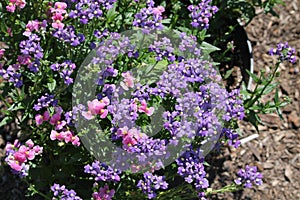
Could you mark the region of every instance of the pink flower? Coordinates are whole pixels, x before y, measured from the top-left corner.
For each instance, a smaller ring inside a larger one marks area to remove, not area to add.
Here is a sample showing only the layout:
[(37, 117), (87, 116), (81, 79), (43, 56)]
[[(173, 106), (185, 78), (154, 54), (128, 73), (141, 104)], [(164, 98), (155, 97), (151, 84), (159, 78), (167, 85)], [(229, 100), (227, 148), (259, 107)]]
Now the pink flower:
[(62, 120), (64, 121), (60, 121), (61, 117), (61, 114), (60, 113), (56, 113), (51, 117), (50, 122), (51, 125), (55, 125), (56, 130), (60, 130), (66, 125), (66, 121)]
[(127, 89), (134, 87), (134, 83), (135, 79), (131, 74), (130, 72), (126, 72), (122, 73), (122, 75), (123, 79), (124, 77), (124, 82), (122, 82), (120, 83), (121, 87), (125, 90), (129, 90)]
[(28, 140), (27, 140), (25, 144), (30, 148), (32, 148), (34, 145), (33, 141), (30, 139)]
[(9, 12), (13, 12), (11, 13), (15, 12), (16, 7), (15, 4), (9, 3), (7, 7), (6, 5), (6, 10)]
[(55, 11), (54, 9), (55, 12), (62, 13), (62, 14), (66, 13), (65, 9), (67, 8), (67, 4), (63, 2), (56, 2), (54, 5)]
[(37, 114), (35, 117), (36, 124), (39, 126), (39, 125), (43, 123), (43, 116), (41, 114)]
[(64, 24), (62, 23), (63, 17), (60, 13), (55, 13), (55, 14), (52, 18), (53, 20), (52, 27), (56, 29), (59, 29), (64, 27)]
[(43, 115), (39, 114), (38, 113), (35, 117), (36, 124), (39, 125), (43, 123), (44, 121), (48, 121), (50, 117), (50, 115), (48, 111), (45, 111)]
[(37, 146), (35, 146), (32, 148), (36, 155), (41, 154), (43, 150), (43, 147)]
[(72, 144), (75, 146), (80, 146), (80, 141), (78, 136), (73, 136), (71, 139)]
[(60, 133), (54, 130), (52, 130), (50, 135), (50, 139), (52, 140), (56, 140), (56, 139), (60, 141), (64, 140), (66, 135), (65, 132), (60, 132)]
[(20, 163), (22, 163), (26, 161), (27, 159), (26, 160), (26, 155), (24, 153), (16, 152), (14, 155), (14, 159)]
[(141, 105), (138, 109), (139, 112), (146, 113), (146, 115), (151, 116), (152, 115), (154, 111), (154, 107), (152, 107), (148, 108), (147, 105), (146, 101), (144, 99), (141, 103)]
[(93, 114), (94, 115), (100, 114), (100, 118), (105, 118), (108, 114), (108, 110), (104, 108), (108, 105), (109, 105), (110, 101), (107, 97), (106, 97), (99, 101), (96, 99), (95, 99), (92, 101), (88, 101), (88, 111), (83, 111), (82, 114), (85, 118), (89, 120), (94, 118)]
[(9, 26), (7, 29), (7, 31), (10, 37), (14, 36), (12, 34), (12, 30)]
[(94, 118), (94, 114), (93, 116), (92, 113), (89, 111), (84, 111), (81, 113), (84, 118), (88, 120), (90, 120)]
[(23, 35), (29, 37), (34, 30), (37, 31), (39, 30), (39, 25), (40, 25), (39, 21), (35, 20), (32, 20), (28, 22), (26, 26), (25, 33), (24, 31)]
[(122, 137), (123, 137), (128, 134), (128, 127), (126, 126), (122, 128), (119, 128), (117, 132), (117, 136)]
[[(16, 6), (17, 6), (22, 9), (23, 8), (25, 7), (26, 3), (26, 1), (24, 0), (17, 0), (16, 2)], [(12, 2), (12, 1), (11, 0), (11, 2)]]
[(12, 160), (8, 162), (8, 163), (12, 169), (16, 170), (17, 171), (21, 171), (22, 167), (20, 162), (15, 160)]
[(153, 8), (153, 14), (156, 15), (161, 15), (165, 10), (166, 9), (162, 6), (157, 6), (159, 7)]

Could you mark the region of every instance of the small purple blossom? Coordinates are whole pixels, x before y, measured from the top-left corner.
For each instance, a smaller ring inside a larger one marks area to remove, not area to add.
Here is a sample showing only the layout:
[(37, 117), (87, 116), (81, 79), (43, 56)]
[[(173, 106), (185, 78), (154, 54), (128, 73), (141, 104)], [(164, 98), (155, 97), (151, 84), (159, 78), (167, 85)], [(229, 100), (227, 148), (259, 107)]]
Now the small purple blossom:
[(92, 175), (95, 177), (95, 181), (103, 181), (107, 182), (112, 181), (116, 182), (120, 181), (120, 175), (119, 177), (120, 171), (116, 170), (109, 166), (104, 163), (98, 161), (94, 161), (90, 166), (89, 164), (84, 167), (84, 172)]
[(147, 194), (148, 195), (148, 199), (152, 199), (156, 197), (156, 191), (162, 189), (166, 189), (168, 188), (168, 184), (165, 180), (165, 178), (164, 176), (160, 176), (154, 175), (149, 172), (145, 172), (143, 175), (143, 179), (138, 182), (137, 187), (143, 191), (143, 193)]
[(233, 181), (238, 185), (244, 184), (244, 187), (247, 188), (251, 188), (253, 184), (253, 183), (259, 186), (263, 184), (262, 177), (263, 179), (263, 175), (261, 173), (257, 172), (257, 167), (255, 166), (250, 166), (248, 165), (244, 168), (246, 169), (240, 169), (238, 172), (238, 178)]
[(50, 95), (46, 93), (46, 94), (41, 97), (36, 101), (39, 103), (34, 104), (34, 110), (38, 111), (42, 109), (42, 108), (46, 108), (50, 106), (50, 105), (55, 106), (56, 106), (58, 102), (59, 101), (54, 99), (54, 95)]
[(53, 200), (83, 200), (78, 196), (77, 196), (76, 192), (74, 190), (70, 190), (66, 189), (65, 185), (61, 185), (61, 186), (58, 184), (54, 183), (52, 187), (51, 185), (51, 190), (54, 194)]
[(83, 34), (76, 34), (75, 32), (75, 28), (73, 26), (69, 26), (63, 29), (61, 28), (53, 32), (53, 36), (67, 43), (70, 43), (72, 47), (73, 46), (77, 46), (84, 42), (85, 40), (85, 38)]
[(218, 11), (218, 8), (215, 6), (210, 6), (211, 0), (203, 0), (197, 5), (192, 5), (188, 6), (188, 10), (192, 13), (190, 15), (192, 19), (191, 25), (196, 28), (204, 29), (208, 29), (209, 27), (209, 21), (212, 16)]
[(282, 62), (286, 60), (294, 64), (296, 61), (296, 55), (295, 57), (296, 52), (294, 48), (290, 47), (288, 44), (288, 42), (284, 42), (286, 43), (281, 43), (277, 44), (277, 48), (272, 48), (269, 50), (269, 54), (272, 55), (277, 55), (279, 56), (279, 60)]

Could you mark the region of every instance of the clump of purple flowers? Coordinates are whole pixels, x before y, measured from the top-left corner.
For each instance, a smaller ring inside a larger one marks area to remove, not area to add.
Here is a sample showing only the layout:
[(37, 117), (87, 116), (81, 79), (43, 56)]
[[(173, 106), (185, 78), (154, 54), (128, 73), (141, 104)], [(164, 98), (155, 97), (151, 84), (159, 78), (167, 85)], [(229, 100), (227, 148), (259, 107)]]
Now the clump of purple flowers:
[(1, 76), (5, 79), (14, 84), (15, 87), (20, 88), (23, 84), (21, 73), (19, 72), (20, 66), (19, 64), (8, 65), (7, 69), (4, 69), (2, 66), (0, 69), (0, 76)]
[(166, 58), (171, 62), (175, 61), (175, 55), (173, 53), (174, 49), (171, 44), (170, 39), (169, 39), (165, 37), (160, 40), (162, 41), (154, 41), (154, 44), (151, 44), (148, 49), (150, 53), (151, 52), (155, 52), (156, 56), (156, 60), (159, 61), (160, 61), (164, 58)]
[(295, 49), (289, 46), (287, 41), (286, 43), (281, 43), (277, 44), (277, 48), (272, 48), (269, 50), (269, 54), (272, 55), (278, 55), (281, 62), (287, 60), (292, 63), (294, 64), (296, 62), (296, 58), (295, 53), (296, 53)]
[(71, 189), (71, 190), (66, 189), (65, 185), (60, 186), (60, 185), (55, 183), (52, 187), (51, 185), (51, 191), (54, 192), (54, 198), (53, 196), (52, 200), (82, 200), (79, 196), (76, 196), (76, 192), (75, 191)]
[(50, 106), (50, 105), (55, 106), (57, 105), (58, 101), (59, 100), (55, 100), (54, 97), (56, 95), (51, 95), (47, 93), (46, 94), (42, 96), (42, 97), (38, 99), (38, 103), (33, 106), (34, 110), (38, 111), (42, 109), (42, 108), (46, 108)]
[(141, 189), (143, 192), (144, 193), (148, 195), (148, 199), (152, 199), (156, 197), (156, 195), (155, 191), (159, 190), (160, 189), (166, 189), (168, 188), (168, 184), (165, 180), (165, 178), (164, 176), (160, 176), (154, 175), (149, 172), (145, 172), (143, 175), (144, 179), (139, 181), (137, 185), (137, 187)]
[(23, 65), (27, 65), (30, 70), (31, 71), (36, 73), (37, 71), (38, 73), (38, 68), (40, 64), (40, 60), (41, 60), (44, 54), (43, 55), (43, 50), (40, 45), (40, 38), (35, 34), (31, 34), (28, 40), (21, 41), (19, 45), (20, 46), (20, 50), (22, 54), (18, 57), (18, 61)]
[(61, 77), (62, 78), (64, 79), (64, 83), (67, 85), (71, 85), (69, 84), (73, 83), (73, 78), (70, 77), (72, 73), (76, 68), (76, 65), (70, 61), (68, 60), (60, 64), (56, 63), (51, 65), (50, 68), (54, 71), (60, 71), (60, 73), (59, 73)]
[(196, 189), (204, 189), (209, 187), (209, 183), (207, 179), (205, 178), (206, 174), (203, 164), (203, 158), (201, 158), (197, 152), (193, 150), (192, 150), (185, 152), (181, 157), (176, 160), (178, 167), (178, 171), (177, 173), (184, 178), (186, 182), (190, 183), (194, 183)]
[(112, 181), (116, 182), (120, 181), (120, 178), (118, 174), (120, 174), (120, 171), (116, 170), (109, 166), (104, 163), (98, 161), (94, 161), (91, 166), (89, 164), (84, 167), (84, 172), (92, 175), (95, 176), (95, 181)]
[(210, 6), (211, 0), (203, 0), (197, 5), (192, 5), (188, 6), (188, 10), (192, 13), (190, 15), (192, 19), (191, 25), (196, 28), (204, 29), (208, 29), (209, 27), (209, 21), (212, 16), (218, 11), (218, 8), (215, 6)]
[(62, 28), (59, 29), (54, 32), (53, 31), (53, 36), (67, 43), (70, 43), (72, 47), (73, 46), (77, 46), (81, 44), (81, 43), (85, 41), (85, 38), (83, 34), (77, 34), (76, 36), (75, 29), (73, 26), (69, 26), (67, 27), (62, 29)]
[(238, 173), (238, 178), (233, 181), (238, 185), (240, 185), (244, 184), (244, 187), (247, 188), (251, 188), (253, 184), (253, 183), (257, 185), (262, 185), (263, 181), (262, 180), (263, 177), (261, 173), (257, 172), (257, 167), (255, 166), (250, 166), (248, 165), (244, 168), (246, 169), (240, 169)]
[(140, 12), (135, 15), (135, 18), (133, 22), (133, 26), (143, 28), (143, 32), (146, 33), (147, 33), (151, 30), (156, 30), (154, 29), (160, 30), (164, 29), (163, 28), (161, 21), (162, 21), (162, 14), (165, 10), (163, 6), (154, 7), (154, 2), (152, 1), (149, 2), (151, 3), (147, 3), (148, 7), (146, 8), (142, 8)]
[(78, 18), (80, 19), (80, 23), (85, 24), (87, 24), (89, 21), (95, 19), (93, 18), (98, 18), (102, 17), (103, 13), (102, 9), (104, 8), (107, 10), (111, 9), (116, 1), (117, 0), (80, 0), (75, 6), (75, 10), (73, 10), (69, 13), (69, 17), (72, 18)]

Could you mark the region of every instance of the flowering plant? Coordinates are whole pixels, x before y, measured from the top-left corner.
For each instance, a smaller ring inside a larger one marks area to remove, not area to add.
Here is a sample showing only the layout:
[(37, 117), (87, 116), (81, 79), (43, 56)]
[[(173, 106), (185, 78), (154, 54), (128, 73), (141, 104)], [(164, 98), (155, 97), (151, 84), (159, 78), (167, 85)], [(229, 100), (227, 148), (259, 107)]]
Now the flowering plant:
[[(16, 120), (21, 136), (28, 140), (24, 143), (18, 140), (7, 144), (5, 161), (12, 171), (28, 184), (27, 197), (47, 199), (165, 199), (169, 198), (186, 199), (198, 198), (205, 199), (207, 195), (217, 192), (231, 191), (262, 184), (262, 176), (255, 167), (248, 166), (238, 173), (238, 178), (230, 185), (218, 190), (210, 189), (206, 170), (209, 166), (204, 157), (211, 151), (217, 151), (224, 145), (239, 147), (237, 122), (243, 118), (267, 90), (262, 88), (259, 92), (248, 95), (244, 104), (239, 90), (227, 91), (222, 85), (222, 78), (208, 54), (219, 49), (204, 41), (211, 21), (219, 9), (209, 1), (203, 1), (187, 6), (188, 17), (179, 22), (177, 14), (167, 15), (165, 2), (144, 1), (86, 0), (43, 1), (39, 0), (8, 0), (0, 4), (0, 18), (5, 19), (1, 28), (0, 40), (4, 42), (0, 50), (1, 99), (5, 104), (6, 108), (1, 126)], [(280, 56), (280, 62), (284, 60), (295, 61), (294, 51), (286, 43), (270, 53)], [(273, 81), (273, 77), (264, 85), (268, 85)]]

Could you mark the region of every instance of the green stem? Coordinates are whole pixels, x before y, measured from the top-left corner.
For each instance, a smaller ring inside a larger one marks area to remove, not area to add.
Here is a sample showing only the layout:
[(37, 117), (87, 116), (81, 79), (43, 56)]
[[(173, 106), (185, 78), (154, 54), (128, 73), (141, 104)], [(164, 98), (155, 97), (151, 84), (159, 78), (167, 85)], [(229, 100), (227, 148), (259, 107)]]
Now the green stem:
[(50, 198), (46, 195), (43, 193), (42, 193), (39, 191), (35, 189), (34, 185), (30, 184), (27, 180), (24, 179), (25, 182), (29, 185), (29, 189), (34, 192), (34, 193), (39, 195), (43, 197), (43, 198), (47, 200), (51, 200), (51, 198)]
[(221, 193), (230, 192), (234, 192), (242, 189), (243, 187), (242, 185), (230, 184), (232, 185), (228, 185), (220, 189), (207, 191), (205, 193), (206, 196), (213, 194)]
[[(251, 97), (249, 101), (250, 102), (245, 105), (245, 109), (247, 109), (254, 105), (254, 104), (263, 94), (265, 90), (271, 83), (273, 81), (277, 71), (279, 67), (280, 62), (277, 62), (275, 66), (275, 68), (270, 78), (266, 84), (265, 84), (263, 88), (259, 94), (255, 96), (255, 93), (252, 93)], [(257, 84), (254, 90), (255, 92), (258, 87), (258, 84)]]

